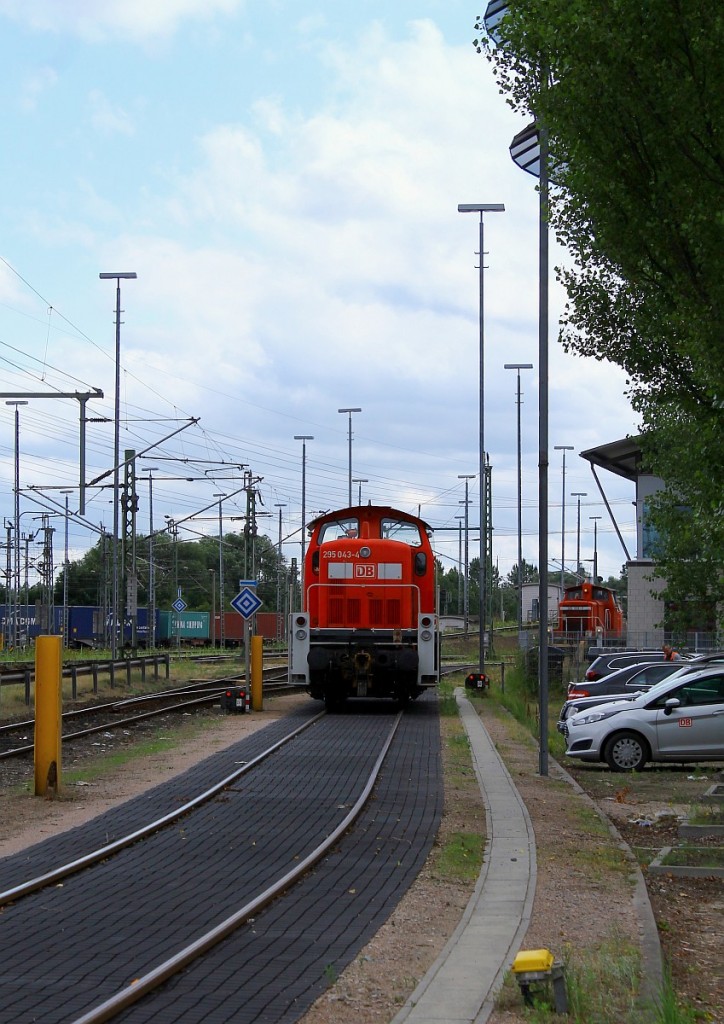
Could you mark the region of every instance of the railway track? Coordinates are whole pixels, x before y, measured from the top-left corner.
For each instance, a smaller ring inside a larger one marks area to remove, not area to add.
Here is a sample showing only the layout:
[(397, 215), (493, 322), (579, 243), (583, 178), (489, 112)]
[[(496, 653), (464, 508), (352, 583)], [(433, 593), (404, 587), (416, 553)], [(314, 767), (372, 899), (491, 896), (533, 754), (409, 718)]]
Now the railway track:
[[(63, 730), (62, 743), (78, 740), (110, 729), (129, 728), (148, 719), (172, 713), (182, 713), (219, 702), (222, 693), (231, 686), (243, 684), (245, 680), (243, 672), (219, 678), (101, 704), (94, 704), (65, 711), (62, 716)], [(14, 744), (12, 738), (18, 734), (27, 736), (34, 731), (34, 718), (20, 722), (11, 722), (0, 725), (0, 761), (33, 753), (33, 743)], [(286, 669), (272, 668), (264, 670), (264, 689), (267, 694), (293, 691), (286, 683)], [(80, 729), (73, 729), (74, 724), (84, 719), (92, 720), (92, 724)], [(146, 709), (127, 714), (137, 708)]]
[[(218, 972), (230, 968), (247, 1013), (251, 992), (260, 993), (250, 949), (269, 967), (269, 942), (300, 940), (303, 947), (286, 966), (312, 954), (328, 956), (319, 932), (321, 914), (350, 914), (350, 922), (338, 925), (344, 935), (381, 911), (371, 894), (384, 876), (397, 888), (405, 872), (415, 873), (435, 834), (431, 823), (412, 822), (410, 831), (393, 794), (405, 789), (414, 806), (439, 773), (434, 771), (436, 707), (432, 698), (403, 715), (390, 713), (390, 705), (361, 714), (319, 715), (313, 705), (271, 725), (227, 751), (211, 756), (195, 776), (199, 791), (187, 800), (190, 780), (186, 775), (79, 828), (0, 863), (0, 944), (12, 951), (1, 969), (6, 977), (0, 1021), (41, 1019), (48, 1024), (97, 1024), (123, 1013), (123, 1021), (159, 1020), (169, 1001), (184, 1022), (209, 1019), (211, 1007), (198, 993), (210, 985), (208, 1000), (218, 998)], [(306, 980), (295, 968), (294, 977), (268, 978), (261, 1003), (298, 1001), (302, 1011), (323, 984), (322, 966)], [(353, 860), (347, 864), (329, 852), (356, 823), (360, 834), (349, 845)], [(294, 925), (277, 923), (287, 899), (292, 899)], [(365, 874), (359, 858), (363, 846), (374, 872)], [(374, 810), (367, 805), (376, 784), (382, 801)], [(314, 922), (300, 931), (301, 904)], [(441, 811), (441, 793), (433, 785), (431, 805)], [(258, 944), (267, 914), (272, 915), (264, 943)], [(277, 898), (292, 885), (297, 897)], [(229, 1020), (233, 1019), (232, 997), (227, 993)], [(343, 872), (332, 884), (327, 872)], [(334, 928), (331, 918), (321, 929)]]

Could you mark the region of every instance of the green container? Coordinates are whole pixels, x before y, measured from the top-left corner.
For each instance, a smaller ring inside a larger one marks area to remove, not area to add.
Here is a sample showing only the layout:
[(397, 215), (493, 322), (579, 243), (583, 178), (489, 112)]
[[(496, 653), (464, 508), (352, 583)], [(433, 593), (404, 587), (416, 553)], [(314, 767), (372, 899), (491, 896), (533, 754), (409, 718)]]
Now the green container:
[(207, 611), (194, 612), (190, 611), (176, 612), (172, 610), (158, 612), (158, 628), (157, 633), (159, 642), (178, 638), (188, 640), (209, 641), (210, 613)]

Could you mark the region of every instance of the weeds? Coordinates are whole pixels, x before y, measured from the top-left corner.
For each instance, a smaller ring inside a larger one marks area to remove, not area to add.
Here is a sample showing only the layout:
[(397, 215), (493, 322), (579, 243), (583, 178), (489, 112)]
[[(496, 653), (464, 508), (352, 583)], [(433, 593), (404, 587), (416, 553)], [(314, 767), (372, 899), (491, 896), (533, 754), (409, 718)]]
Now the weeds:
[[(596, 947), (580, 951), (567, 948), (563, 957), (568, 1003), (568, 1024), (619, 1024), (623, 1021), (638, 1020), (633, 1014), (636, 1004), (640, 963), (639, 951), (626, 936), (616, 931)], [(551, 985), (541, 985), (534, 994), (534, 1006), (526, 1011), (526, 1018), (535, 1024), (552, 1024), (562, 1018), (555, 1011)], [(500, 1009), (512, 1009), (522, 1003), (522, 996), (511, 971), (498, 998)]]
[(718, 847), (673, 846), (662, 860), (662, 864), (674, 866), (710, 867), (720, 869), (724, 866), (724, 850)]
[(689, 1006), (681, 1005), (677, 999), (673, 985), (670, 971), (666, 970), (664, 975), (662, 989), (659, 995), (654, 1002), (654, 1015), (653, 1020), (654, 1024), (694, 1024), (701, 1019), (696, 1010)]

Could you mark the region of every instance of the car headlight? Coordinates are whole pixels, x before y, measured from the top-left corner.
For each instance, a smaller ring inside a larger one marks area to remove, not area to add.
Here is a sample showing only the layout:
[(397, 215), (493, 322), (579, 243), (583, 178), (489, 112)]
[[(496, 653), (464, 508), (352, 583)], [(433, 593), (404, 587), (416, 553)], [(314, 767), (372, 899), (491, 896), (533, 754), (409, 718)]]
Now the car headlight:
[(619, 708), (611, 709), (603, 709), (595, 708), (588, 712), (580, 712), (567, 719), (567, 723), (570, 727), (574, 727), (593, 724), (614, 716), (624, 709)]

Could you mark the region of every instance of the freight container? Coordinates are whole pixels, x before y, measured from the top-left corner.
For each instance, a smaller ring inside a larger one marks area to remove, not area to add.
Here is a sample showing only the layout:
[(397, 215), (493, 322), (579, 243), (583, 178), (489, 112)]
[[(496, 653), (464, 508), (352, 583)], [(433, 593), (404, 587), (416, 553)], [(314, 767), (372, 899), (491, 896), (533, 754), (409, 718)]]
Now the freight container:
[[(96, 606), (84, 606), (70, 605), (67, 610), (68, 622), (68, 636), (67, 645), (71, 647), (102, 646), (109, 641), (112, 634), (111, 620), (104, 624), (103, 610)], [(140, 647), (147, 647), (149, 634), (148, 621), (148, 609), (140, 606), (137, 610), (136, 627), (136, 644)], [(123, 637), (118, 639), (123, 647), (132, 643), (132, 623), (130, 617), (125, 617), (123, 623)], [(56, 631), (61, 634), (63, 630), (63, 607), (55, 605)]]
[[(257, 612), (252, 621), (252, 627), (255, 635), (262, 636), (265, 640), (274, 641), (283, 636), (278, 631), (280, 624), (280, 615), (275, 612)], [(243, 617), (235, 611), (224, 612), (224, 646), (229, 647), (237, 647), (243, 644), (245, 624)], [(221, 617), (217, 612), (214, 622), (214, 637), (216, 645), (220, 645), (221, 635)]]
[(210, 614), (206, 611), (197, 612), (191, 611), (186, 611), (178, 613), (174, 611), (158, 611), (157, 618), (156, 640), (159, 645), (167, 645), (178, 640), (184, 643), (208, 644), (209, 639), (209, 624)]

